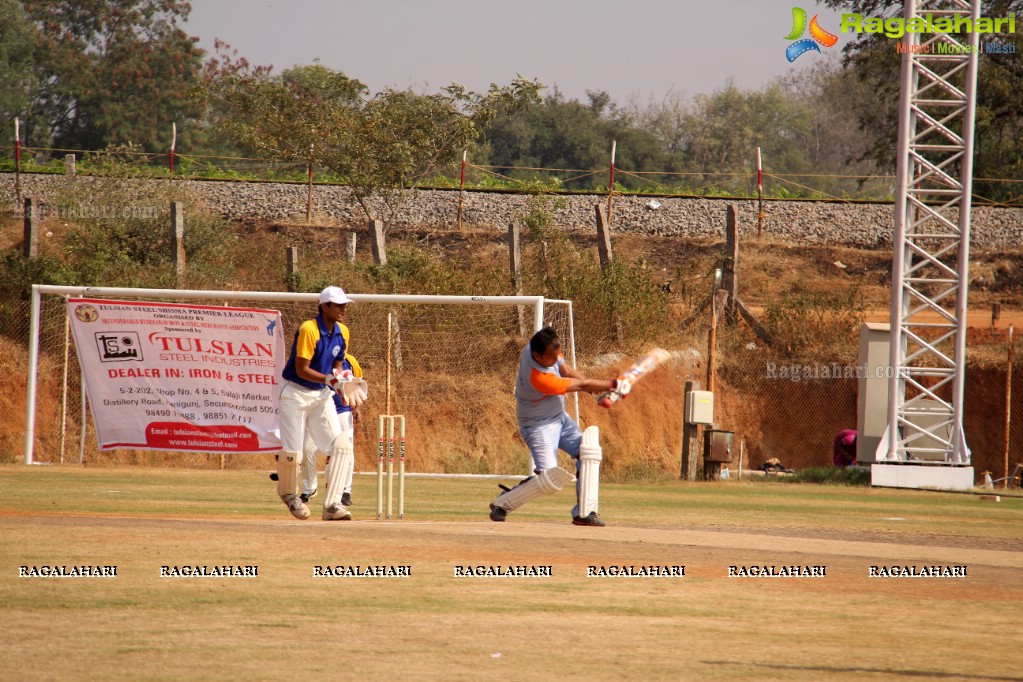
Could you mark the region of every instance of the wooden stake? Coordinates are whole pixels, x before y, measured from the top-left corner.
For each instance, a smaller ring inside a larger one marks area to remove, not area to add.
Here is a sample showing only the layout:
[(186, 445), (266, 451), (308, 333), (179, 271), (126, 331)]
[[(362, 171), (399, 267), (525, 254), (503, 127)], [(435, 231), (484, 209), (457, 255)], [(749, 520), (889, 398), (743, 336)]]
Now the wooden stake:
[(609, 172), (609, 188), (607, 204), (607, 212), (608, 228), (610, 229), (612, 214), (612, 204), (615, 182), (615, 167), (616, 141), (613, 139), (611, 149), (611, 156)]
[(310, 160), (308, 164), (308, 177), (307, 200), (306, 224), (311, 224), (311, 218), (313, 202), (313, 185), (314, 169), (312, 161), (313, 146), (311, 143), (310, 148)]
[[(683, 432), (682, 453), (681, 472), (680, 479), (693, 481), (697, 479), (699, 464), (699, 431), (697, 425), (689, 423), (683, 417)], [(691, 380), (685, 382), (683, 395), (685, 400), (693, 390), (700, 390), (700, 382)]]
[(761, 153), (761, 148), (757, 146), (756, 151), (757, 173), (758, 214), (758, 230), (757, 239), (761, 239), (764, 215), (763, 208), (763, 177)]
[(1008, 360), (1006, 381), (1005, 414), (1004, 428), (1005, 432), (1004, 449), (1004, 480), (1003, 487), (1007, 489), (1009, 486), (1009, 461), (1010, 439), (1011, 409), (1012, 372), (1013, 360), (1013, 325), (1008, 326)]
[(738, 478), (741, 482), (743, 471), (744, 447), (744, 438), (740, 442), (740, 448), (738, 468)]

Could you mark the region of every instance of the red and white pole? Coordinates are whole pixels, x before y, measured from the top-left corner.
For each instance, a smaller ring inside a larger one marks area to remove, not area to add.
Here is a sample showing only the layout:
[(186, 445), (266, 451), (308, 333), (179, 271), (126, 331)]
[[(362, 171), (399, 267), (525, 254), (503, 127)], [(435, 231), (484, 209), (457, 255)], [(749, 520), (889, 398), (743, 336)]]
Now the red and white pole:
[(612, 200), (615, 183), (615, 167), (616, 145), (616, 141), (612, 141), (609, 174), (609, 176), (608, 210), (607, 211), (609, 224), (610, 223), (612, 211)]
[(20, 182), (21, 160), (20, 126), (20, 121), (17, 117), (14, 119), (15, 141), (16, 180), (16, 194), (19, 205), (21, 202), (21, 191)]
[(174, 164), (176, 141), (176, 123), (172, 123), (172, 137), (169, 154), (169, 169), (171, 175), (174, 171)]
[(457, 228), (460, 232), (462, 228), (462, 224), (464, 197), (464, 191), (467, 160), (467, 150), (463, 150), (463, 154), (460, 172), (460, 187), (458, 208), (457, 215)]
[(764, 214), (763, 211), (763, 175), (761, 153), (761, 147), (756, 147), (757, 178), (758, 210), (758, 240), (761, 238)]

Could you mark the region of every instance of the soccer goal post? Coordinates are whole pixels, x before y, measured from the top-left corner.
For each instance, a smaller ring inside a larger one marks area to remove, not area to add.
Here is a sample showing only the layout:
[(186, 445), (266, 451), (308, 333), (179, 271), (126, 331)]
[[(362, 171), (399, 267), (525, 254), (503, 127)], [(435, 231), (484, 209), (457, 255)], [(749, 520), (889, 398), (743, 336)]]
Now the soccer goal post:
[[(408, 444), (410, 472), (488, 474), (526, 471), (528, 453), (515, 434), (513, 387), (519, 353), (531, 334), (543, 326), (553, 326), (566, 342), (567, 360), (576, 364), (571, 301), (553, 301), (540, 296), (459, 296), (348, 294), (354, 301), (345, 320), (351, 334), (350, 351), (358, 360), (371, 386), (370, 400), (363, 408), (362, 426), (357, 428), (357, 465), (364, 470), (375, 464), (375, 433), (369, 433), (379, 414), (405, 414), (408, 421)], [(225, 467), (224, 454), (185, 452), (156, 452), (133, 449), (100, 449), (96, 439), (76, 348), (68, 331), (67, 299), (174, 302), (186, 306), (212, 306), (278, 310), (287, 353), (299, 324), (317, 314), (317, 293), (77, 287), (34, 285), (32, 291), (28, 355), (27, 400), (24, 463), (64, 463), (67, 451), (77, 442), (79, 463), (98, 457), (115, 464), (157, 464), (173, 456), (181, 466)], [(230, 453), (229, 468), (256, 468), (266, 465), (266, 456)]]

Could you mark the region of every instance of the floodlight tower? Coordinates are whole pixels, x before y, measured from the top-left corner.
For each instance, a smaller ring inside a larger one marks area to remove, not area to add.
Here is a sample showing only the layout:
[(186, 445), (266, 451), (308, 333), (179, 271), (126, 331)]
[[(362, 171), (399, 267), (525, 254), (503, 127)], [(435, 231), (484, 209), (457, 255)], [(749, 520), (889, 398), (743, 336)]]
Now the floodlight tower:
[(974, 129), (979, 37), (972, 28), (980, 15), (980, 0), (906, 0), (903, 7), (906, 24), (918, 17), (948, 18), (954, 21), (969, 18), (971, 31), (953, 33), (905, 33), (906, 52), (902, 55), (892, 274), (891, 340), (888, 417), (888, 428), (876, 454), (878, 463), (919, 463), (964, 468), (971, 463), (963, 427), (963, 416)]

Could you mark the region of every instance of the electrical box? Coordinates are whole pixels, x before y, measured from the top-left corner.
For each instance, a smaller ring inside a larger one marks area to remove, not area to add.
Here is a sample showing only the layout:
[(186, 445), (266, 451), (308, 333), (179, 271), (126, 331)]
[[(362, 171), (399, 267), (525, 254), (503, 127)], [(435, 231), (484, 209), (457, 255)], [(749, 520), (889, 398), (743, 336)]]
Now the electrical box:
[(733, 432), (729, 431), (708, 429), (704, 431), (704, 457), (706, 462), (727, 463), (732, 463), (732, 444)]
[(691, 391), (686, 394), (685, 407), (685, 422), (690, 424), (713, 425), (714, 401), (714, 397), (712, 392), (708, 391)]

